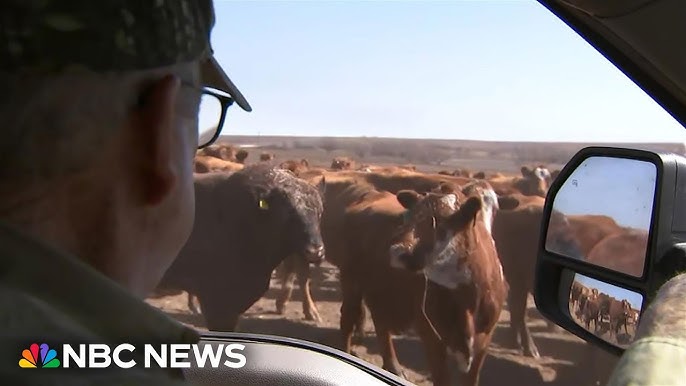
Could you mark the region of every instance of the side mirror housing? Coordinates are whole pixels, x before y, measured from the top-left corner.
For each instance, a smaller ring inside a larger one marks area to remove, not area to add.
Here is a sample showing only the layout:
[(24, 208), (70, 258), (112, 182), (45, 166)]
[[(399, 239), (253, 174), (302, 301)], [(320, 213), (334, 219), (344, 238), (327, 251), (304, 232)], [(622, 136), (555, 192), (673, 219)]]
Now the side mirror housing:
[(542, 315), (583, 339), (618, 355), (633, 341), (641, 313), (663, 283), (686, 268), (686, 158), (677, 155), (640, 150), (604, 147), (589, 147), (581, 150), (568, 162), (550, 188), (546, 200), (540, 234), (534, 291), (536, 305)]

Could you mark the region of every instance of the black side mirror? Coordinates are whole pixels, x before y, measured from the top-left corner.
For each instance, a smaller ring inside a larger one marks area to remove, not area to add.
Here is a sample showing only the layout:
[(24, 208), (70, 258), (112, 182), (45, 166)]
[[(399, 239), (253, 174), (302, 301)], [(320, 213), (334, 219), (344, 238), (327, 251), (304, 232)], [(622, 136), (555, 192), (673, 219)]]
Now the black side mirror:
[(539, 242), (534, 293), (535, 303), (541, 314), (582, 339), (618, 355), (633, 341), (641, 313), (662, 284), (686, 268), (686, 163), (686, 158), (677, 155), (639, 150), (602, 147), (589, 147), (581, 150), (568, 162), (550, 188), (546, 200)]

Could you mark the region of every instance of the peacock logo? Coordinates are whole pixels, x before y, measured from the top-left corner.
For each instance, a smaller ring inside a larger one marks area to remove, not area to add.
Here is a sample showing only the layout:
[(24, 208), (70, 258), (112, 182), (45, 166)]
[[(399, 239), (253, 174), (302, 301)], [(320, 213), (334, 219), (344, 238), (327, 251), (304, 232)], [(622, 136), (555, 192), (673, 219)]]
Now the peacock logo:
[(22, 351), (22, 357), (19, 361), (19, 367), (24, 368), (58, 368), (61, 364), (57, 357), (57, 353), (54, 349), (50, 349), (46, 343), (38, 344), (33, 342), (29, 348)]

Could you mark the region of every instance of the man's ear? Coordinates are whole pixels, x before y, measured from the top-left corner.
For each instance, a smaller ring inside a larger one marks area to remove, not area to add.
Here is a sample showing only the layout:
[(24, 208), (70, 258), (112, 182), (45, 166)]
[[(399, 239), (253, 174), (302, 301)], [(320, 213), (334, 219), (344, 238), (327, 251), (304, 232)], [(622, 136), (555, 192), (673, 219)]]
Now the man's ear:
[(405, 209), (410, 209), (416, 205), (420, 200), (421, 195), (415, 191), (411, 190), (401, 190), (395, 195), (398, 201)]
[(175, 137), (175, 107), (180, 84), (179, 78), (173, 75), (168, 75), (151, 84), (144, 92), (138, 106), (133, 112), (132, 122), (128, 127), (129, 131), (128, 136), (135, 145), (131, 147), (138, 151), (131, 152), (138, 161), (134, 165), (135, 169), (131, 175), (136, 179), (133, 184), (145, 205), (156, 205), (163, 201), (171, 192), (179, 177), (178, 165), (174, 161), (172, 154), (175, 149), (174, 145)]

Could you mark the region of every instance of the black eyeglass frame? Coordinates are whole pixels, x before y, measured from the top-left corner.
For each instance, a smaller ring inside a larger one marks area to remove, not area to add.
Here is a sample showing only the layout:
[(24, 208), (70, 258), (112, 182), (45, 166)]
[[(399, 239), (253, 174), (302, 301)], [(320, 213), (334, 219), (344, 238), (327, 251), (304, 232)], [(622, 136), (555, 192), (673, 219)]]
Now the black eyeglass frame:
[(206, 87), (201, 88), (190, 83), (185, 81), (181, 81), (182, 85), (195, 89), (203, 95), (210, 95), (217, 98), (220, 101), (221, 107), (220, 119), (217, 125), (217, 128), (214, 133), (210, 140), (203, 144), (198, 146), (197, 149), (201, 149), (206, 147), (214, 143), (221, 134), (226, 117), (227, 112), (229, 107), (234, 104), (234, 99), (229, 96), (223, 94)]

